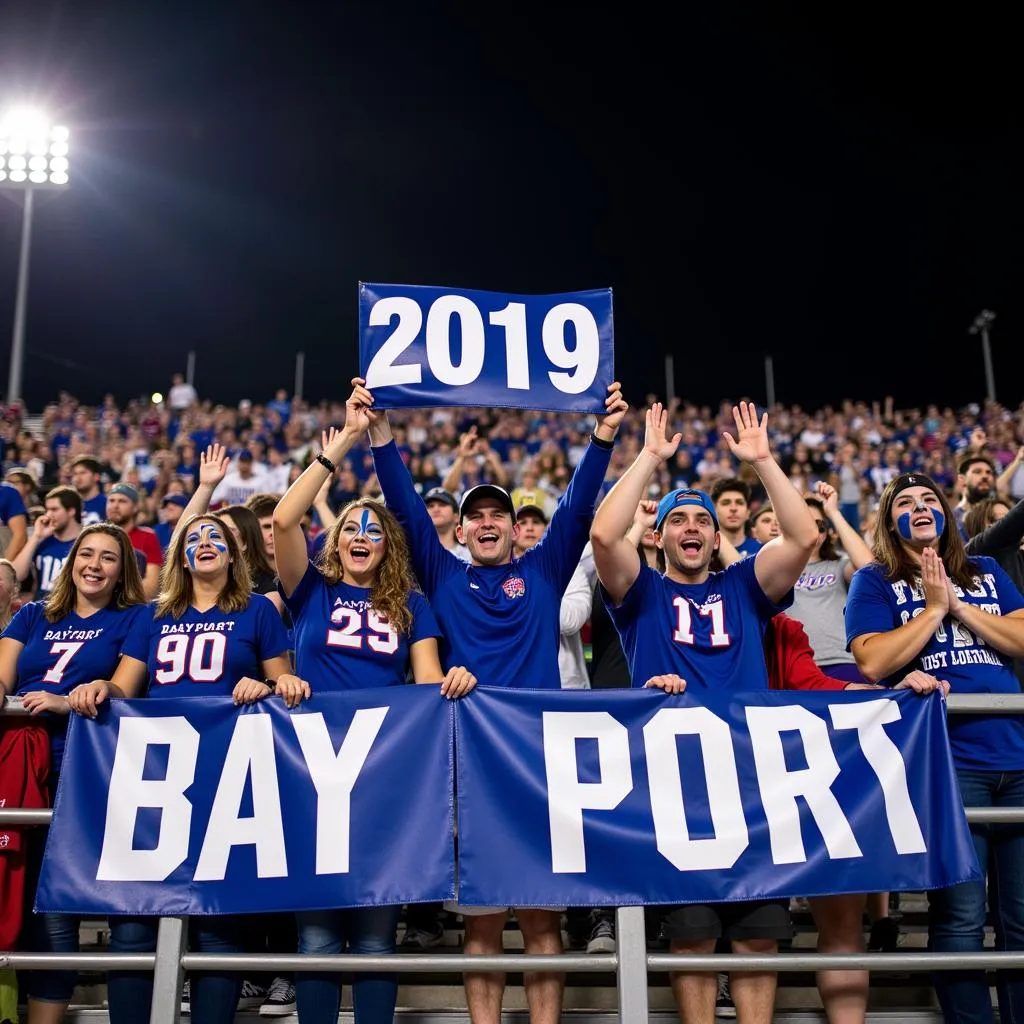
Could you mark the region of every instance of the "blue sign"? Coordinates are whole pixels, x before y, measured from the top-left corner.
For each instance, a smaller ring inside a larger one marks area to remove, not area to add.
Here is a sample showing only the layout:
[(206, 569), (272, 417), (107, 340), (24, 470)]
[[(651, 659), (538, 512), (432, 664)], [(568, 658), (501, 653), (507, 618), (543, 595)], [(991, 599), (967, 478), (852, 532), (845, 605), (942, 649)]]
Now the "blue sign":
[(597, 414), (603, 413), (607, 389), (614, 379), (612, 296), (610, 289), (537, 296), (419, 286), (361, 283), (359, 288), (360, 370), (381, 409), (441, 406), (501, 407)]
[(532, 906), (688, 903), (939, 888), (980, 876), (950, 756), (943, 699), (902, 692), (881, 696), (868, 692), (756, 692), (668, 696), (660, 691), (553, 691), (480, 688), (456, 706), (457, 787), (459, 798), (459, 901), (465, 905)]
[(384, 905), (451, 898), (453, 892), (452, 707), (435, 686), (408, 686), (320, 694), (292, 712), (275, 698), (237, 709), (230, 698), (113, 701), (96, 721), (73, 716), (35, 905), (39, 911), (187, 915)]

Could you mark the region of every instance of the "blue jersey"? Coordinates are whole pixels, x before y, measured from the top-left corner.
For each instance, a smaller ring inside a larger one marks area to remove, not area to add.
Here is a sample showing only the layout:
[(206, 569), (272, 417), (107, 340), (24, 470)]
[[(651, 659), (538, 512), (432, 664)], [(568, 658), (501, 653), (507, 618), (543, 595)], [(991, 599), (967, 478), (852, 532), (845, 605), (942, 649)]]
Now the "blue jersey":
[(215, 606), (202, 613), (190, 605), (180, 619), (166, 615), (154, 619), (150, 605), (150, 617), (146, 627), (140, 626), (125, 641), (121, 653), (147, 664), (150, 698), (213, 696), (229, 696), (242, 677), (263, 679), (262, 662), (289, 652), (289, 642), (279, 614), (267, 597), (253, 594), (245, 608), (237, 612), (224, 612)]
[(747, 536), (741, 544), (737, 546), (737, 550), (744, 558), (751, 557), (757, 553), (761, 547), (761, 543), (754, 538)]
[[(952, 693), (1020, 693), (1020, 685), (1012, 667), (1012, 660), (987, 645), (959, 621), (948, 615), (917, 656), (883, 683), (894, 686), (905, 674), (918, 668), (950, 683)], [(881, 566), (874, 562), (854, 572), (846, 604), (846, 631), (848, 648), (859, 635), (889, 632), (907, 623), (925, 608), (924, 594), (918, 578), (909, 584), (901, 580), (888, 581)], [(1024, 769), (1024, 720), (1018, 715), (968, 715), (949, 717), (948, 730), (955, 764), (961, 768), (1002, 771)], [(974, 587), (965, 593), (954, 587), (962, 600), (999, 616), (1024, 608), (1024, 599), (1004, 570), (991, 557), (973, 557), (971, 561), (977, 570)]]
[[(121, 610), (109, 607), (82, 618), (73, 612), (53, 624), (45, 619), (43, 602), (32, 602), (20, 608), (3, 635), (24, 645), (17, 662), (18, 678), (15, 694), (41, 690), (66, 695), (78, 685), (96, 680), (110, 679), (116, 669), (126, 637), (143, 626), (149, 610), (143, 605)], [(54, 770), (59, 768), (64, 746), (64, 739), (69, 719), (64, 715), (46, 715), (46, 723), (50, 733)]]
[(368, 688), (405, 684), (408, 676), (410, 646), (422, 640), (441, 636), (435, 617), (426, 599), (417, 592), (410, 592), (407, 602), (413, 620), (408, 634), (398, 634), (382, 614), (370, 605), (370, 590), (345, 583), (331, 584), (310, 562), (303, 577), (292, 594), (283, 599), (294, 621), (293, 634), (297, 674), (309, 683), (313, 692)]
[(83, 501), (81, 522), (83, 526), (106, 521), (107, 516), (106, 511), (106, 497), (102, 490), (98, 495)]
[(49, 595), (64, 564), (74, 544), (74, 540), (60, 540), (53, 535), (40, 542), (33, 557), (33, 564), (36, 576), (36, 600), (45, 600)]
[(521, 556), (502, 566), (473, 566), (443, 547), (423, 500), (416, 491), (395, 444), (373, 448), (375, 467), (385, 500), (408, 534), (415, 573), (445, 634), (441, 647), (442, 666), (463, 665), (473, 672), (481, 684), (560, 689), (558, 654), (560, 636), (559, 619), (561, 600), (587, 543), (596, 500), (608, 466), (612, 449), (590, 443), (555, 511), (542, 541)]
[(777, 605), (764, 593), (755, 574), (755, 558), (747, 558), (732, 564), (723, 572), (713, 573), (701, 584), (679, 584), (645, 564), (620, 605), (615, 606), (601, 588), (608, 610), (621, 638), (634, 687), (642, 687), (653, 675), (676, 674), (685, 680), (690, 694), (704, 689), (761, 690), (769, 688), (763, 641), (767, 621), (792, 603), (792, 590)]
[(8, 483), (0, 483), (0, 522), (7, 524), (14, 516), (27, 516), (26, 508), (20, 492), (12, 485)]
[(155, 524), (152, 528), (158, 540), (162, 552), (166, 555), (172, 537), (175, 524), (161, 522)]

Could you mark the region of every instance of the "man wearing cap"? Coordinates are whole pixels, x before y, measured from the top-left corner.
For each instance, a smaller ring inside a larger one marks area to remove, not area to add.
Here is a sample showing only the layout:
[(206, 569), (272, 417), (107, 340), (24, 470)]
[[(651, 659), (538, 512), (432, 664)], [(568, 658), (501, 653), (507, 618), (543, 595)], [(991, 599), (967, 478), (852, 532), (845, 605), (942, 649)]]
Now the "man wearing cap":
[(92, 455), (84, 454), (74, 458), (70, 464), (70, 477), (72, 486), (77, 490), (82, 500), (82, 525), (87, 526), (107, 519), (107, 508), (106, 497), (102, 489), (102, 475), (104, 468), (99, 459)]
[(443, 487), (433, 487), (424, 494), (423, 500), (442, 545), (464, 562), (469, 562), (471, 558), (468, 549), (456, 539), (456, 528), (458, 512), (458, 503), (453, 495)]
[(162, 552), (166, 554), (175, 528), (188, 504), (189, 498), (183, 494), (166, 494), (160, 501), (160, 521), (153, 528)]
[(136, 525), (138, 509), (139, 495), (136, 489), (129, 484), (121, 482), (114, 485), (107, 496), (107, 521), (119, 526), (127, 532), (133, 548), (145, 557), (146, 563), (143, 577), (144, 589), (147, 599), (153, 599), (159, 591), (160, 569), (163, 563), (163, 556), (157, 536), (151, 528)]
[(34, 574), (34, 592), (31, 600), (46, 600), (69, 553), (82, 528), (80, 521), (82, 506), (78, 492), (71, 486), (58, 486), (47, 493), (44, 500), (45, 512), (36, 519), (29, 540), (13, 562), (18, 581), (24, 581)]
[[(595, 562), (608, 609), (621, 637), (634, 686), (657, 686), (672, 694), (686, 691), (699, 697), (706, 690), (761, 690), (769, 687), (762, 637), (769, 619), (792, 603), (794, 586), (807, 562), (819, 533), (812, 513), (770, 453), (766, 414), (758, 421), (756, 407), (744, 402), (733, 408), (737, 437), (724, 433), (733, 456), (754, 466), (776, 514), (781, 535), (763, 546), (754, 556), (736, 562), (723, 572), (710, 573), (709, 566), (720, 539), (716, 508), (708, 495), (696, 489), (670, 491), (658, 504), (655, 538), (667, 561), (665, 574), (642, 564), (635, 546), (625, 538), (638, 505), (659, 468), (674, 456), (682, 435), (666, 438), (668, 413), (658, 402), (647, 412), (644, 448), (597, 509), (591, 533)], [(779, 939), (792, 936), (787, 901), (757, 901), (671, 908), (664, 925), (672, 953), (711, 954), (719, 937), (731, 940), (734, 953), (774, 953)], [(775, 974), (736, 972), (730, 987), (741, 1020), (770, 1022), (776, 983)], [(682, 1020), (712, 1020), (718, 984), (714, 973), (673, 974), (672, 986)]]
[(220, 504), (245, 504), (247, 500), (255, 494), (270, 491), (264, 473), (256, 471), (253, 455), (247, 448), (238, 453), (234, 469), (230, 470), (216, 488), (211, 499), (211, 508), (215, 508)]
[(518, 527), (518, 535), (515, 542), (515, 555), (520, 556), (538, 543), (543, 538), (549, 522), (548, 516), (540, 505), (531, 501), (525, 501), (516, 504), (516, 523)]
[[(559, 689), (559, 609), (562, 596), (584, 551), (595, 503), (608, 469), (616, 435), (627, 408), (618, 382), (610, 386), (603, 415), (549, 523), (546, 538), (520, 557), (512, 556), (518, 531), (512, 499), (503, 487), (485, 483), (469, 489), (461, 498), (456, 535), (468, 548), (472, 560), (466, 565), (444, 548), (393, 439), (385, 412), (372, 412), (373, 397), (358, 377), (348, 404), (348, 416), (365, 409), (370, 419), (369, 435), (375, 469), (386, 501), (408, 535), (414, 571), (444, 633), (440, 649), (442, 665), (465, 664), (484, 685)], [(501, 954), (508, 907), (458, 908), (465, 920), (465, 953)], [(562, 952), (559, 908), (516, 908), (526, 953), (555, 954)], [(467, 1003), (473, 1024), (500, 1024), (504, 975), (467, 973), (464, 978)], [(532, 1024), (558, 1024), (565, 976), (540, 972), (523, 976)]]
[(13, 469), (8, 472), (5, 482), (0, 485), (0, 523), (8, 528), (10, 536), (3, 551), (3, 556), (12, 561), (25, 546), (27, 539), (27, 512), (24, 495), (25, 489), (30, 487), (29, 494), (35, 487), (35, 480), (27, 470)]

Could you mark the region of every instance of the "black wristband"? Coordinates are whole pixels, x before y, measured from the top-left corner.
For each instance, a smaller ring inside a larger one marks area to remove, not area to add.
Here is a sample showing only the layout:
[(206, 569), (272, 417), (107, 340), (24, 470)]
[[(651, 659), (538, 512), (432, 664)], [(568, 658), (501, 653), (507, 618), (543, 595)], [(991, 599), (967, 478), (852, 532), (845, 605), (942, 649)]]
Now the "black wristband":
[(614, 447), (614, 439), (610, 441), (601, 440), (594, 432), (591, 436), (591, 442), (600, 448), (607, 450), (612, 450)]
[(277, 690), (276, 689), (277, 680), (267, 678), (264, 680), (264, 684), (269, 687), (273, 691)]
[(337, 468), (335, 464), (322, 453), (321, 453), (316, 456), (316, 461), (326, 468), (330, 474), (334, 474)]

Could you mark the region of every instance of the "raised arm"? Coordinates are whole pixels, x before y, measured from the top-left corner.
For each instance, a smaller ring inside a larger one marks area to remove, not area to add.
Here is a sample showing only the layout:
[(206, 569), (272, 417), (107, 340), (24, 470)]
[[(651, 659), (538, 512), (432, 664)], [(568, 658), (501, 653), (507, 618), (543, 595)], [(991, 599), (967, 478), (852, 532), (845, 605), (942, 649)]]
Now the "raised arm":
[(13, 560), (26, 544), (28, 535), (27, 528), (27, 515), (23, 514), (11, 515), (6, 524), (12, 534), (4, 555), (10, 560)]
[(737, 431), (735, 439), (728, 431), (723, 434), (735, 458), (752, 465), (763, 485), (778, 520), (780, 536), (764, 545), (755, 556), (755, 573), (763, 591), (774, 602), (781, 600), (795, 584), (808, 561), (818, 535), (814, 518), (800, 493), (796, 490), (772, 455), (768, 439), (766, 412), (758, 422), (756, 405), (740, 402), (732, 409)]
[(200, 454), (198, 482), (195, 490), (173, 530), (170, 547), (179, 531), (192, 516), (208, 513), (215, 490), (225, 477), (229, 468), (230, 460), (226, 449), (217, 442), (207, 447), (205, 452)]
[[(461, 435), (457, 453), (442, 483), (443, 488), (453, 494), (459, 494), (462, 489), (462, 479), (466, 462), (475, 452), (477, 443), (477, 429), (474, 425)], [(374, 443), (371, 435), (371, 445)]]
[(670, 439), (665, 438), (669, 420), (667, 409), (656, 402), (646, 413), (645, 445), (638, 456), (613, 487), (597, 509), (591, 531), (595, 565), (602, 585), (616, 604), (621, 602), (641, 571), (641, 561), (635, 546), (627, 537), (641, 500), (645, 498), (650, 480), (661, 465), (674, 456), (683, 435), (677, 433)]
[(302, 518), (314, 501), (325, 480), (333, 476), (334, 469), (353, 447), (369, 425), (367, 407), (350, 397), (346, 405), (346, 423), (340, 431), (333, 427), (323, 433), (321, 454), (312, 462), (291, 486), (276, 506), (273, 515), (273, 527), (277, 575), (286, 593), (290, 595), (298, 585), (306, 571), (309, 560), (305, 537), (301, 525)]
[(845, 519), (839, 507), (838, 494), (835, 488), (823, 482), (818, 482), (816, 489), (817, 495), (822, 500), (826, 514), (834, 529), (849, 560), (845, 570), (846, 583), (849, 583), (853, 572), (874, 560), (873, 554), (859, 534)]
[(1024, 463), (1024, 446), (1020, 446), (1013, 459), (1002, 473), (997, 478), (995, 484), (995, 491), (1001, 494), (1009, 494), (1011, 485), (1016, 474), (1022, 463)]
[(333, 479), (333, 474), (329, 474), (324, 481), (313, 502), (313, 507), (316, 512), (322, 528), (327, 531), (337, 520), (337, 516), (331, 507), (328, 497)]
[(40, 544), (55, 533), (47, 513), (38, 517), (33, 526), (33, 530), (26, 543), (11, 561), (19, 581), (25, 581), (32, 573), (34, 556)]

